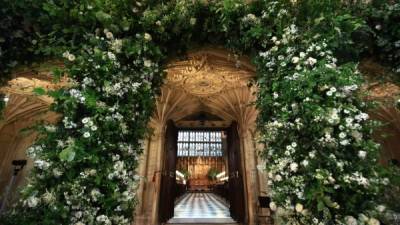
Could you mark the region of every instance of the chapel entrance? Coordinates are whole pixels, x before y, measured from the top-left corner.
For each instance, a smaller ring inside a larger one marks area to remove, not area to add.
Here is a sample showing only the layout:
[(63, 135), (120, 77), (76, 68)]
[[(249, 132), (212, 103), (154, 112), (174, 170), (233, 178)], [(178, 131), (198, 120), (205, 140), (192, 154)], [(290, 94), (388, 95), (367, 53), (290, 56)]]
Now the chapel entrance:
[[(240, 162), (241, 158), (240, 151), (240, 145), (237, 122), (233, 121), (229, 127), (209, 128), (211, 127), (177, 127), (172, 121), (168, 121), (166, 130), (164, 146), (165, 156), (161, 180), (159, 221), (165, 223), (228, 223), (243, 222), (245, 216), (244, 199), (243, 174)], [(200, 116), (205, 117), (203, 112)]]
[[(139, 175), (149, 178), (140, 184), (138, 194), (140, 198), (134, 225), (158, 225), (175, 221), (183, 218), (187, 221), (177, 221), (176, 224), (188, 224), (192, 223), (205, 224), (218, 222), (219, 218), (229, 220), (223, 224), (233, 224), (237, 223), (249, 225), (255, 224), (254, 218), (258, 195), (261, 188), (259, 180), (264, 179), (255, 166), (262, 163), (256, 153), (255, 139), (257, 135), (255, 122), (258, 113), (254, 105), (257, 88), (251, 84), (255, 71), (248, 58), (239, 56), (220, 48), (215, 47), (201, 49), (183, 55), (168, 62), (165, 69), (167, 75), (156, 101), (154, 112), (149, 125), (152, 132), (144, 147), (143, 161), (139, 168)], [(195, 221), (196, 217), (210, 220)]]

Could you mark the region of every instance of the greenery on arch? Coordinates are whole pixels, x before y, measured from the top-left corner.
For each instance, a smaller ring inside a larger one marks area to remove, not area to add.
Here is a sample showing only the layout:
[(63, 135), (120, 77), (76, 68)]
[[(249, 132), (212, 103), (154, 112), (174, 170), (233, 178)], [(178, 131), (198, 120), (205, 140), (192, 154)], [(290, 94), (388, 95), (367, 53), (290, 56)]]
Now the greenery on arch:
[(251, 55), (257, 70), (258, 98), (256, 104), (260, 112), (258, 123), (261, 134), (260, 141), (268, 147), (262, 150), (268, 169), (270, 194), (273, 201), (271, 206), (281, 224), (378, 224), (385, 206), (377, 206), (377, 198), (382, 189), (390, 183), (390, 176), (384, 176), (385, 170), (377, 164), (379, 146), (371, 140), (373, 124), (365, 112), (368, 107), (363, 101), (359, 90), (362, 80), (354, 64), (363, 52), (357, 50), (364, 43), (355, 43), (352, 34), (361, 30), (370, 30), (364, 18), (357, 10), (366, 7), (360, 3), (350, 6), (337, 1), (300, 0), (296, 1), (268, 1), (259, 0), (248, 3), (238, 0), (210, 1), (150, 1), (23, 0), (3, 2), (2, 12), (7, 16), (2, 20), (1, 33), (7, 35), (2, 38), (0, 68), (5, 82), (15, 65), (34, 63), (44, 59), (64, 58), (65, 68), (53, 71), (56, 79), (66, 74), (71, 79), (72, 87), (46, 93), (56, 99), (51, 109), (64, 115), (57, 125), (44, 124), (38, 128), (42, 135), (28, 151), (35, 164), (29, 183), (21, 192), (21, 200), (11, 209), (2, 222), (8, 224), (56, 224), (88, 225), (95, 224), (131, 224), (136, 200), (135, 192), (140, 178), (135, 172), (155, 99), (163, 80), (163, 66), (169, 56), (184, 54), (187, 49), (206, 44), (222, 45), (236, 53)]

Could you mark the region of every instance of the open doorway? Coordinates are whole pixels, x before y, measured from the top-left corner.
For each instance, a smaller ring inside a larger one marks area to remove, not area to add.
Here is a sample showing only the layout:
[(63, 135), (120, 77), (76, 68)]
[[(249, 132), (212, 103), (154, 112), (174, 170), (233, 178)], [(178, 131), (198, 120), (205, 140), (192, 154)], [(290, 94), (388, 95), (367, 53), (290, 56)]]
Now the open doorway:
[(233, 122), (231, 126), (227, 128), (209, 128), (205, 127), (199, 128), (194, 127), (188, 128), (177, 128), (171, 120), (167, 127), (165, 145), (166, 155), (161, 183), (160, 204), (160, 221), (170, 223), (229, 223), (242, 222), (244, 218), (244, 199), (242, 173), (240, 163), (240, 145), (236, 122)]

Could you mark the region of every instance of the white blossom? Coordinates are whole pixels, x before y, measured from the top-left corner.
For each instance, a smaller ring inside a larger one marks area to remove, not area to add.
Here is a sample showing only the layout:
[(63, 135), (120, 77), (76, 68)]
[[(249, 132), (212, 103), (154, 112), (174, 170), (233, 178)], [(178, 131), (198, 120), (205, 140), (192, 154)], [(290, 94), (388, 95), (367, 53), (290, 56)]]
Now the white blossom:
[(367, 154), (367, 152), (365, 151), (359, 151), (358, 153), (358, 157), (362, 159), (365, 159)]
[(378, 220), (374, 218), (370, 218), (367, 223), (369, 225), (380, 225), (380, 224), (379, 220)]
[(147, 67), (151, 67), (152, 62), (149, 60), (144, 60), (144, 66)]
[(315, 58), (309, 57), (306, 62), (307, 62), (308, 65), (312, 66), (316, 64), (317, 62), (317, 60)]
[(25, 203), (29, 206), (27, 207), (33, 208), (37, 206), (39, 204), (40, 200), (40, 199), (35, 196), (31, 196), (27, 199), (26, 199)]
[(301, 213), (302, 212), (304, 208), (302, 204), (298, 203), (297, 203), (295, 207), (295, 210), (299, 213)]
[(290, 170), (294, 172), (297, 172), (298, 168), (298, 164), (296, 163), (291, 163), (290, 166)]
[(83, 137), (88, 138), (91, 136), (89, 132), (84, 132)]
[(152, 36), (150, 34), (146, 33), (144, 35), (144, 39), (147, 41), (151, 41), (152, 40)]
[(275, 202), (270, 202), (269, 206), (272, 211), (276, 211), (277, 210), (277, 206)]

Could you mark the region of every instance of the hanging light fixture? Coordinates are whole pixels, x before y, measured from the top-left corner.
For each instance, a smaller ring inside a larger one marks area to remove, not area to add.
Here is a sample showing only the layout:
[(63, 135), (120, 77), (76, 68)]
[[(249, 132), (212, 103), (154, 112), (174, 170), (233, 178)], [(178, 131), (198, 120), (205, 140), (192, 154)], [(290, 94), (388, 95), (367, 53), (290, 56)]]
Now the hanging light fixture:
[(7, 94), (5, 95), (4, 96), (3, 100), (5, 103), (5, 105), (7, 105), (9, 100), (9, 95)]

